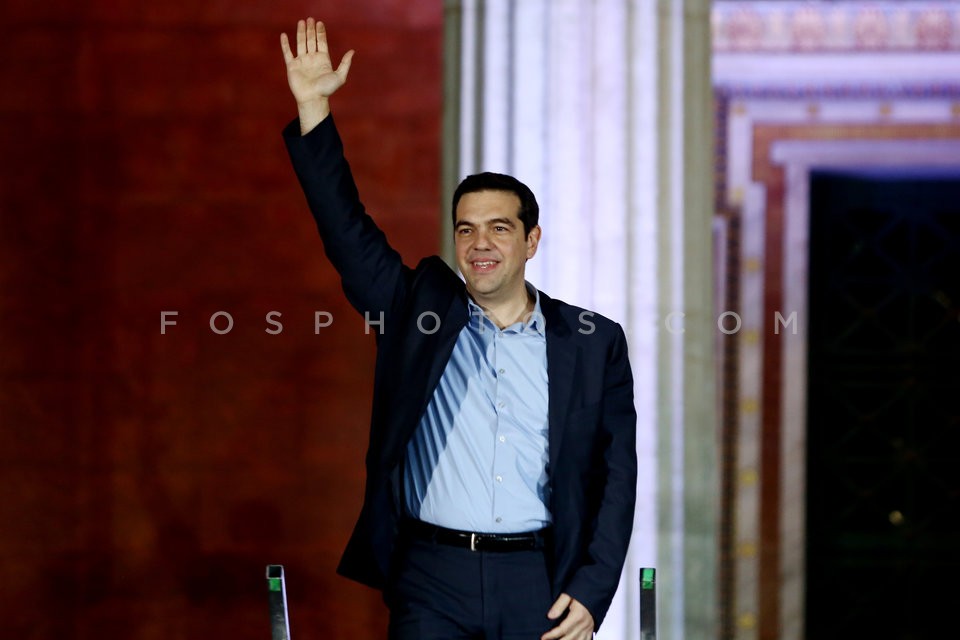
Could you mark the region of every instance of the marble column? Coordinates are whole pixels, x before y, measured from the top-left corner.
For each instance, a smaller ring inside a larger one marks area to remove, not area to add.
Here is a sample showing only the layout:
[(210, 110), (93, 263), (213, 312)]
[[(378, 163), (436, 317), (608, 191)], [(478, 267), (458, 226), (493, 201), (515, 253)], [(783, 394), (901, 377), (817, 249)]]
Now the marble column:
[(533, 188), (540, 202), (543, 237), (538, 255), (528, 264), (528, 279), (551, 295), (595, 310), (621, 323), (627, 332), (636, 384), (639, 475), (634, 535), (621, 586), (598, 638), (632, 640), (639, 637), (639, 572), (642, 567), (657, 568), (657, 631), (661, 638), (716, 637), (717, 518), (719, 489), (712, 350), (716, 331), (712, 294), (713, 146), (709, 0), (450, 0), (446, 1), (443, 240), (447, 259), (452, 260), (448, 200), (457, 182), (468, 174), (488, 170), (513, 174)]

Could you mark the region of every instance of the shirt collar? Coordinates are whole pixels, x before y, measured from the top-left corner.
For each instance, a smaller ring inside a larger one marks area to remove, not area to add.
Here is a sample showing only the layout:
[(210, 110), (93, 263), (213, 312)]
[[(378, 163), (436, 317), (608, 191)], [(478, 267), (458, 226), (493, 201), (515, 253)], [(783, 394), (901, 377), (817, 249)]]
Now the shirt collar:
[[(525, 285), (528, 293), (534, 297), (534, 308), (529, 317), (524, 320), (521, 332), (533, 332), (541, 335), (545, 335), (545, 319), (541, 310), (539, 290), (530, 283), (525, 281)], [(475, 329), (479, 329), (484, 322), (496, 328), (492, 321), (486, 317), (485, 312), (468, 294), (467, 299), (470, 323)], [(516, 324), (510, 326), (516, 326)]]

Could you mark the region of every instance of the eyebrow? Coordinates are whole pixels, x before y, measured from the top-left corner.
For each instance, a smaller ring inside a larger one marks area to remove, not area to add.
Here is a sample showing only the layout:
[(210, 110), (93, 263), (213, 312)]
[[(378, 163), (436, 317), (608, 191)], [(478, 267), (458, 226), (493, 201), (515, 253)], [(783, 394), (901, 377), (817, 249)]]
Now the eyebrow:
[[(481, 222), (480, 224), (490, 225), (499, 224), (504, 224), (513, 228), (517, 225), (509, 218), (493, 218)], [(479, 226), (476, 224), (465, 220), (461, 220), (456, 223), (455, 227), (458, 228), (462, 226), (468, 226), (472, 227)]]

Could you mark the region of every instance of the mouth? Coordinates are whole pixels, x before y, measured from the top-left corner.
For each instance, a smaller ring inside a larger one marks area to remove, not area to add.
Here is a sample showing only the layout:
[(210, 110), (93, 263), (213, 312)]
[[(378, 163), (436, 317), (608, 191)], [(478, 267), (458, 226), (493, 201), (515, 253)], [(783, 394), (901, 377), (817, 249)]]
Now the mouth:
[(494, 260), (476, 260), (470, 262), (473, 271), (477, 273), (483, 273), (491, 271), (500, 263)]

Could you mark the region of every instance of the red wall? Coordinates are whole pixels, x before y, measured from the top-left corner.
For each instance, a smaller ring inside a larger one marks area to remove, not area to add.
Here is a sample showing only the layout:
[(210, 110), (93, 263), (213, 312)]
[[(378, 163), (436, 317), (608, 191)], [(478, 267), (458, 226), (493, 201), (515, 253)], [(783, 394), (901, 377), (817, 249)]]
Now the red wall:
[[(0, 352), (0, 601), (4, 638), (252, 638), (269, 638), (265, 565), (285, 564), (294, 638), (382, 638), (386, 616), (379, 594), (334, 575), (335, 566), (361, 502), (374, 343), (340, 293), (338, 279), (326, 261), (282, 144), (280, 130), (296, 113), (285, 79), (278, 35), (310, 12), (328, 23), (333, 51), (358, 50), (349, 81), (333, 106), (365, 201), (409, 263), (439, 247), (442, 3), (438, 0), (219, 2), (6, 2), (0, 9)], [(225, 336), (212, 333), (208, 320), (217, 310), (231, 313), (235, 328)], [(334, 324), (314, 335), (313, 312), (330, 311)], [(178, 311), (177, 324), (160, 335), (160, 311)], [(267, 335), (269, 311), (281, 311), (282, 334)]]

